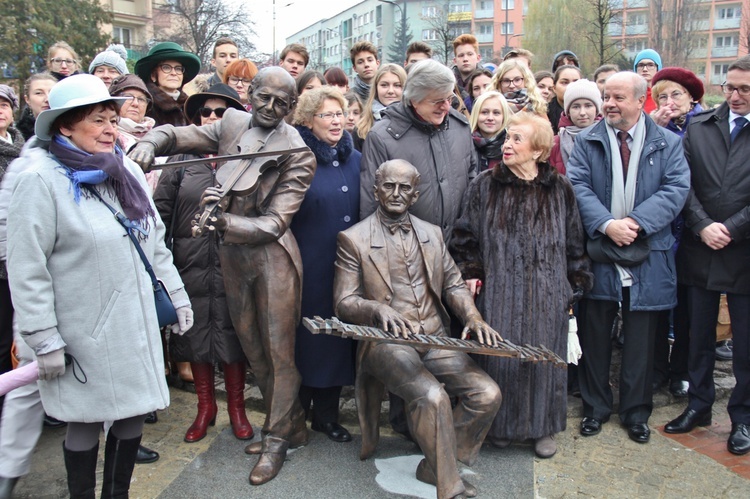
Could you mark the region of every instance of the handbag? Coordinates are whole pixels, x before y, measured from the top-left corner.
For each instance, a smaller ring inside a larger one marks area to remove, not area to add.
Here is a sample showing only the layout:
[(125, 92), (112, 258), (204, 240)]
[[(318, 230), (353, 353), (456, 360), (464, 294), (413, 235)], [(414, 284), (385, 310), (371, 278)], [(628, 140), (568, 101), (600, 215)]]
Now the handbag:
[(155, 305), (159, 326), (164, 327), (178, 322), (176, 311), (166, 287), (163, 282), (156, 277), (152, 267), (134, 233), (135, 225), (121, 213), (104, 200), (96, 190), (92, 186), (85, 186), (112, 212), (115, 218), (125, 229), (127, 234), (133, 243), (151, 279), (153, 288)]
[(619, 246), (607, 236), (587, 240), (586, 249), (589, 256), (594, 262), (601, 263), (612, 263), (617, 264), (623, 267), (631, 267), (636, 266), (642, 263), (648, 258), (650, 251), (648, 240), (640, 235), (630, 245), (624, 246)]

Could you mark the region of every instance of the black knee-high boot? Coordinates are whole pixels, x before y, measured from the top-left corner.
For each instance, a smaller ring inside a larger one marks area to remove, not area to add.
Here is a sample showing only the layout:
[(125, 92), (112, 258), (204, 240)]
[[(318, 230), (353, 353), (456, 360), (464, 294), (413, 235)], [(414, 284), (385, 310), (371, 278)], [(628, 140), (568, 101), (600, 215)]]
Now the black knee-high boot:
[(64, 458), (67, 474), (67, 480), (69, 492), (72, 499), (95, 499), (96, 473), (96, 468), (99, 445), (98, 441), (93, 448), (85, 451), (73, 451), (66, 448), (63, 441), (63, 448)]
[(112, 431), (108, 431), (105, 452), (104, 473), (101, 499), (118, 498), (127, 498), (131, 479), (140, 442), (141, 436), (132, 439), (122, 440), (115, 437)]

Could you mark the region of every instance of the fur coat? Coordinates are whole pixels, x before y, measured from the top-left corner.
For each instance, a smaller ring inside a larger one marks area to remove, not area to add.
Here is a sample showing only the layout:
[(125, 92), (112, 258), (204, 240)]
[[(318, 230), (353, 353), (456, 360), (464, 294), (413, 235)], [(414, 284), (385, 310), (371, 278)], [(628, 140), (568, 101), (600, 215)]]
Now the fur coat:
[[(461, 214), (454, 229), (451, 251), (465, 279), (476, 278), (483, 280), (482, 292), (477, 299), (477, 306), (484, 319), (505, 338), (517, 344), (543, 345), (564, 359), (567, 353), (568, 309), (575, 288), (590, 289), (592, 282), (588, 259), (584, 252), (584, 237), (575, 197), (570, 182), (546, 163), (539, 164), (539, 175), (532, 181), (521, 180), (501, 163), (479, 175), (470, 185), (465, 195)], [(517, 360), (498, 357), (478, 356), (476, 360), (499, 385), (503, 393), (503, 402), (490, 430), (490, 436), (499, 439), (521, 440), (549, 436), (566, 429), (566, 371), (547, 363), (522, 363)]]
[(184, 126), (190, 124), (183, 112), (185, 102), (188, 96), (181, 90), (177, 100), (162, 90), (152, 82), (147, 82), (146, 85), (153, 99), (152, 105), (147, 112), (147, 115), (155, 120), (155, 126), (170, 124), (174, 126)]

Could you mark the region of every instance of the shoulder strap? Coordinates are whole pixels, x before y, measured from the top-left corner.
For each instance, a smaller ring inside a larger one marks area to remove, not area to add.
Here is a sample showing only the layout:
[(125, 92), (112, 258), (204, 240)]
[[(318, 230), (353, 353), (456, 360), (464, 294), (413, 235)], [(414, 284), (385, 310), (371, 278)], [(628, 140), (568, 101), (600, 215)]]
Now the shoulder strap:
[(127, 234), (131, 240), (143, 263), (147, 272), (150, 277), (155, 290), (160, 286), (152, 267), (134, 233), (135, 230), (139, 230), (140, 228), (112, 206), (104, 200), (95, 188), (88, 184), (81, 184), (100, 200), (113, 214), (115, 218), (125, 229)]

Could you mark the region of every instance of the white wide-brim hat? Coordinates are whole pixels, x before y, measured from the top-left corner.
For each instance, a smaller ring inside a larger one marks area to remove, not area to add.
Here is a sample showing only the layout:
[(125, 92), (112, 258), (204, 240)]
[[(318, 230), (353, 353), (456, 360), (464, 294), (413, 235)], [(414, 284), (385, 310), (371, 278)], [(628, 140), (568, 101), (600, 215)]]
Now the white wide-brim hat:
[(57, 117), (74, 108), (111, 101), (115, 102), (118, 108), (129, 99), (124, 97), (112, 97), (103, 81), (99, 77), (88, 74), (80, 74), (67, 77), (54, 85), (50, 91), (48, 98), (50, 109), (41, 112), (36, 119), (35, 128), (35, 135), (42, 140), (51, 140), (53, 134), (50, 128)]

